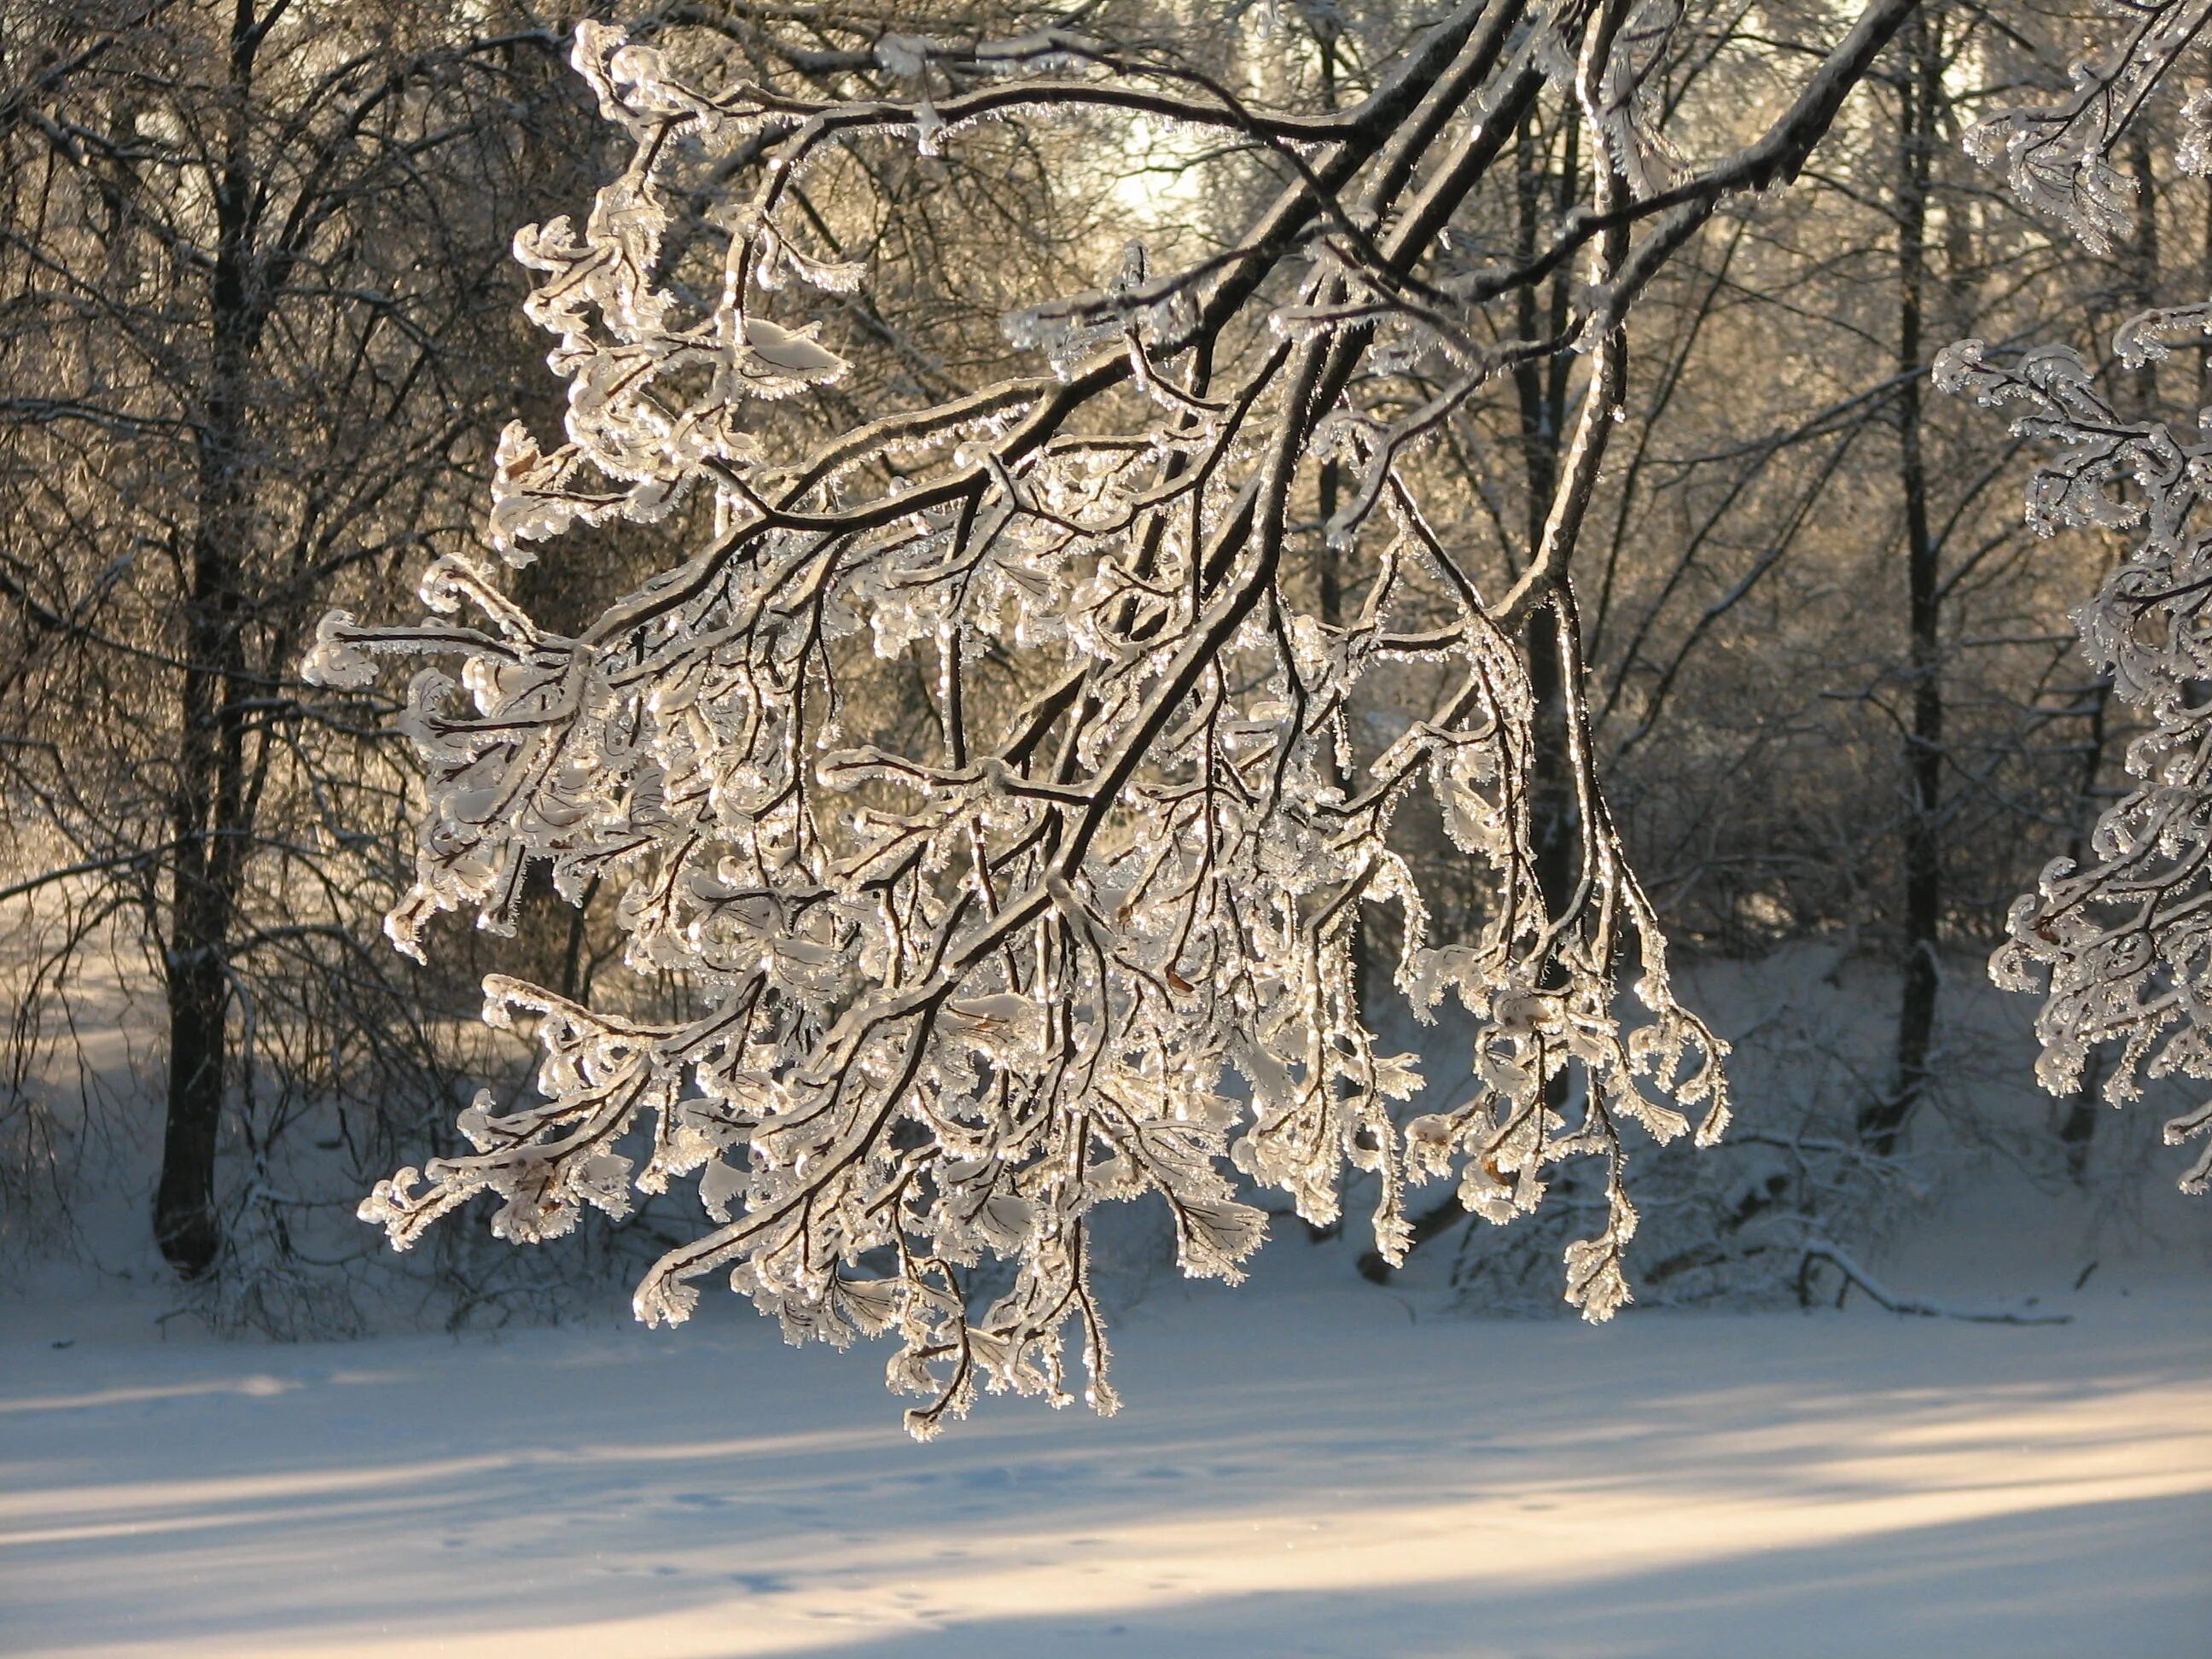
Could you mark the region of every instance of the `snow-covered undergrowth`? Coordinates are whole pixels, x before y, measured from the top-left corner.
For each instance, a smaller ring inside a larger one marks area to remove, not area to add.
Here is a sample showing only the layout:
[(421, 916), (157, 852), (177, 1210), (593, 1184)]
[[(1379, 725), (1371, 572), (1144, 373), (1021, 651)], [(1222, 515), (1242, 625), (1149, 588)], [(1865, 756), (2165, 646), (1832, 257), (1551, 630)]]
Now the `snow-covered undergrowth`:
[(287, 1346), (207, 1341), (122, 1296), (0, 1301), (0, 1649), (20, 1656), (1981, 1656), (2152, 1659), (2196, 1652), (2212, 1621), (2212, 1290), (2173, 1263), (2106, 1258), (2080, 1291), (2081, 1214), (2014, 1194), (1904, 1253), (1961, 1299), (2001, 1285), (2075, 1321), (2025, 1330), (1844, 1314), (1638, 1313), (1607, 1327), (1452, 1318), (1417, 1267), (1389, 1292), (1355, 1281), (1342, 1255), (1283, 1241), (1245, 1291), (1164, 1287), (1124, 1316), (1118, 1352), (1129, 1409), (1110, 1421), (1006, 1401), (926, 1448), (902, 1437), (869, 1368), (781, 1346), (772, 1328), (729, 1304), (673, 1334), (616, 1324)]
[[(1644, 1222), (1626, 1267), (1639, 1306), (1771, 1307), (1794, 1304), (1808, 1240), (1828, 1240), (1885, 1272), (1900, 1294), (1941, 1294), (1945, 1263), (1888, 1265), (1886, 1246), (1906, 1222), (1953, 1241), (1970, 1235), (1948, 1219), (1958, 1204), (1974, 1205), (1992, 1177), (2047, 1194), (2069, 1187), (2050, 1101), (2034, 1086), (2031, 1005), (1989, 988), (1976, 957), (1954, 958), (1944, 993), (1941, 1081), (1895, 1159), (1871, 1158), (1854, 1144), (1855, 1113), (1888, 1079), (1897, 990), (1894, 974), (1837, 940), (1791, 944), (1759, 960), (1691, 959), (1681, 978), (1735, 1051), (1738, 1121), (1716, 1149), (1664, 1148), (1646, 1158), (1637, 1181)], [(661, 1209), (651, 1204), (618, 1224), (598, 1216), (568, 1237), (518, 1251), (489, 1236), (489, 1201), (434, 1235), (434, 1248), (398, 1255), (352, 1213), (376, 1168), (329, 1115), (297, 1116), (282, 1134), (231, 1127), (221, 1185), (240, 1234), (237, 1252), (212, 1285), (179, 1289), (153, 1249), (148, 1219), (160, 1142), (158, 991), (115, 957), (73, 995), (82, 1049), (60, 1035), (40, 1053), (14, 1125), (46, 1136), (47, 1158), (9, 1170), (21, 1200), (0, 1205), (0, 1271), (43, 1277), (55, 1266), (169, 1287), (161, 1307), (194, 1324), (302, 1338), (619, 1316), (631, 1278), (661, 1247)], [(1418, 1251), (1401, 1285), (1456, 1291), (1459, 1313), (1559, 1314), (1555, 1270), (1562, 1244), (1604, 1206), (1602, 1191), (1568, 1185), (1540, 1212), (1498, 1227), (1461, 1218)], [(2204, 1237), (2202, 1216), (2172, 1198), (2171, 1155), (2158, 1145), (2156, 1112), (2101, 1113), (2081, 1201), (2107, 1236), (2142, 1244), (2146, 1220), (2160, 1248)], [(1175, 1279), (1171, 1229), (1158, 1205), (1138, 1203), (1101, 1211), (1091, 1272), (1110, 1312)], [(1419, 1051), (1428, 1082), (1400, 1116), (1447, 1109), (1464, 1096), (1470, 1064), (1464, 1020), (1422, 1027), (1392, 1009), (1376, 1024), (1393, 1044)], [(1321, 1251), (1345, 1268), (1371, 1249), (1370, 1176), (1353, 1177), (1343, 1237)], [(1280, 1199), (1243, 1188), (1239, 1195), (1271, 1209), (1269, 1256), (1314, 1249)], [(371, 1147), (399, 1134), (428, 1135), (420, 1107), (396, 1102), (393, 1124), (368, 1132)], [(520, 1101), (526, 1065), (483, 1076)], [(2002, 1304), (2017, 1290), (2001, 1270), (1988, 1276), (1985, 1300)], [(985, 1271), (977, 1294), (995, 1294), (1007, 1275)], [(296, 1254), (284, 1259), (273, 1242), (279, 1227)], [(1838, 1288), (1830, 1273), (1812, 1288), (1825, 1298)]]

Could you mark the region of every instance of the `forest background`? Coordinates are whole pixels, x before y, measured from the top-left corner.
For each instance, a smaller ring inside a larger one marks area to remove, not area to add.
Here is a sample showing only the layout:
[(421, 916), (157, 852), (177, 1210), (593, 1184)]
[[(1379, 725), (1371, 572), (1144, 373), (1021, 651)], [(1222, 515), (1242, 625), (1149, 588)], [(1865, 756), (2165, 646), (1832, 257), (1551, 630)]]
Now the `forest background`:
[[(504, 3), (204, 4), (0, 0), (0, 931), (10, 1009), (0, 1068), (0, 1253), (45, 1258), (156, 1245), (210, 1322), (300, 1335), (359, 1328), (393, 1305), (446, 1321), (544, 1316), (669, 1241), (655, 1206), (524, 1253), (459, 1225), (397, 1259), (353, 1210), (392, 1167), (457, 1145), (453, 1116), (479, 1085), (521, 1097), (529, 1051), (475, 1020), (490, 942), (447, 925), (419, 968), (389, 950), (380, 921), (409, 884), (421, 790), (385, 695), (311, 688), (299, 665), (326, 610), (395, 617), (432, 556), (480, 544), (500, 428), (556, 429), (561, 401), (507, 246), (515, 228), (579, 209), (622, 160), (566, 61), (571, 17)], [(2038, 538), (2018, 505), (2030, 458), (1984, 410), (1929, 391), (1935, 353), (1954, 339), (2070, 343), (2097, 362), (2121, 319), (2212, 290), (2212, 189), (2173, 167), (2177, 94), (2153, 100), (2127, 139), (2136, 228), (2101, 255), (2022, 206), (1960, 143), (1989, 110), (2061, 88), (2088, 19), (2064, 5), (1929, 6), (1892, 41), (1792, 190), (1725, 206), (1635, 309), (1626, 409), (1576, 559), (1601, 773), (1630, 851), (1735, 1059), (1738, 1125), (1721, 1148), (1652, 1159), (1632, 1279), (1646, 1303), (1830, 1297), (1905, 1216), (1948, 1202), (1997, 1161), (2051, 1189), (2078, 1186), (2120, 1226), (2154, 1185), (2156, 1118), (2032, 1093), (2031, 1008), (1996, 1000), (1980, 969), (2008, 904), (2117, 793), (2128, 712), (2085, 666), (2069, 616), (2124, 549), (2120, 536)], [(867, 276), (830, 304), (836, 331), (871, 346), (855, 375), (775, 407), (811, 435), (1007, 371), (1009, 311), (1102, 282), (1133, 238), (1188, 259), (1232, 236), (1273, 185), (1269, 156), (1200, 154), (1187, 134), (1134, 125), (987, 125), (947, 146), (871, 152), (867, 191), (818, 204), (817, 230)], [(1272, 106), (1320, 112), (1354, 102), (1437, 9), (1414, 3), (755, 6), (628, 8), (626, 22), (714, 31), (768, 83), (803, 89), (881, 79), (884, 35), (1004, 36), (1048, 21), (1192, 64)], [(1565, 357), (1498, 377), (1410, 459), (1440, 525), (1510, 574), (1535, 546), (1582, 388)], [(1686, 15), (1699, 48), (1669, 92), (1686, 121), (1765, 126), (1840, 27), (1826, 5), (1698, 3)], [(1416, 1232), (1477, 1306), (1555, 1306), (1559, 1248), (1601, 1200), (1568, 1189), (1540, 1214), (1496, 1231), (1431, 1198)], [(1578, 125), (1534, 112), (1455, 236), (1525, 254), (1587, 187)], [(539, 875), (499, 965), (572, 995), (624, 973), (611, 898), (567, 905)], [(515, 576), (515, 598), (546, 622), (587, 618), (666, 561), (652, 530), (622, 526), (559, 545)], [(2116, 406), (2179, 421), (2207, 397), (2208, 351), (2106, 375)], [(1443, 825), (1409, 814), (1401, 836), (1449, 938), (1480, 898)], [(1345, 592), (1325, 485), (1292, 533), (1288, 577), (1331, 620)], [(927, 677), (904, 662), (865, 683), (882, 724), (932, 720)], [(1568, 267), (1522, 296), (1522, 334), (1568, 313), (1579, 280)], [(1167, 1255), (1137, 1218), (1110, 1241), (1133, 1284)], [(1383, 747), (1406, 717), (1382, 703), (1354, 711), (1361, 748)], [(1376, 915), (1362, 949), (1386, 960), (1392, 921)], [(1371, 975), (1372, 1022), (1405, 1025)], [(681, 1002), (665, 975), (623, 994)], [(1455, 1036), (1407, 1029), (1432, 1060)]]

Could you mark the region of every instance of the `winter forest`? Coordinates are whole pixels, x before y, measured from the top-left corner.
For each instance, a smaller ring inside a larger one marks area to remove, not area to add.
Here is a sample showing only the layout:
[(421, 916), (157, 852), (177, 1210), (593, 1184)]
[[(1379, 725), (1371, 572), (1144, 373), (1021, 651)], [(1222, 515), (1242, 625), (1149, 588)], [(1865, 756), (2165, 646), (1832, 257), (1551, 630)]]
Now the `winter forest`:
[(2212, 1654), (2212, 0), (637, 0), (580, 15), (514, 0), (0, 0), (0, 1652), (48, 1655), (1718, 1656)]

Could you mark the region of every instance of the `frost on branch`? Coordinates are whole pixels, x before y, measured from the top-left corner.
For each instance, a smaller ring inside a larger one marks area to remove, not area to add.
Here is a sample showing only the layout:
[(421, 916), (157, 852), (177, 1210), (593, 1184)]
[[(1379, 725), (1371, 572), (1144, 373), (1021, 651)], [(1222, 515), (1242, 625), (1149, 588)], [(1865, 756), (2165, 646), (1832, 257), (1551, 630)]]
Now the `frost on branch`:
[[(710, 97), (652, 50), (586, 24), (574, 61), (636, 150), (580, 228), (559, 220), (516, 238), (569, 393), (564, 442), (549, 452), (518, 427), (500, 442), (491, 540), (507, 561), (580, 526), (673, 519), (699, 547), (571, 638), (548, 632), (503, 593), (493, 568), (447, 557), (423, 578), (427, 619), (407, 628), (326, 620), (310, 669), (352, 684), (378, 653), (423, 656), (403, 720), (429, 780), (416, 884), (388, 923), (410, 952), (441, 910), (506, 929), (533, 866), (574, 902), (597, 879), (617, 892), (628, 967), (689, 988), (686, 1016), (655, 1022), (599, 1011), (503, 976), (486, 981), (487, 1018), (535, 1032), (540, 1103), (506, 1115), (482, 1098), (459, 1122), (473, 1151), (397, 1173), (362, 1208), (401, 1248), (473, 1194), (495, 1195), (495, 1231), (532, 1242), (690, 1180), (708, 1225), (655, 1263), (635, 1295), (641, 1319), (680, 1322), (716, 1272), (800, 1340), (896, 1339), (889, 1374), (919, 1435), (967, 1412), (979, 1387), (1114, 1407), (1088, 1250), (1092, 1210), (1148, 1196), (1165, 1204), (1185, 1272), (1235, 1281), (1265, 1232), (1250, 1184), (1278, 1188), (1313, 1223), (1337, 1217), (1347, 1168), (1371, 1173), (1381, 1249), (1403, 1252), (1407, 1183), (1443, 1176), (1493, 1222), (1533, 1210), (1565, 1164), (1595, 1159), (1608, 1200), (1604, 1227), (1567, 1253), (1567, 1295), (1595, 1320), (1626, 1301), (1628, 1123), (1656, 1141), (1726, 1121), (1720, 1042), (1673, 996), (1662, 938), (1596, 789), (1565, 571), (1494, 605), (1422, 510), (1398, 459), (1436, 410), (1394, 428), (1357, 414), (1345, 390), (1371, 340), (1441, 338), (1376, 308), (1433, 239), (1389, 227), (1429, 146), (1493, 155), (1522, 105), (1421, 102), (1453, 64), (1533, 94), (1528, 65), (1561, 54), (1498, 11), (1471, 6), (1430, 34), (1364, 106), (1309, 145), (1318, 160), (1235, 255), (1164, 277), (1133, 247), (1110, 283), (1018, 319), (1045, 371), (857, 425), (811, 454), (782, 454), (764, 405), (841, 375), (806, 310), (860, 280), (793, 201), (793, 180), (836, 145), (925, 140), (1024, 99), (1079, 101), (1108, 79), (1007, 80), (1010, 48), (927, 109), (876, 98), (809, 106), (738, 82)], [(1378, 1052), (1354, 989), (1354, 919), (1380, 903), (1404, 917), (1395, 985), (1425, 1018), (1453, 997), (1479, 1022), (1475, 1065), (1450, 1109), (1398, 1127), (1390, 1109), (1422, 1085), (1413, 1057)], [(1569, 678), (1571, 889), (1547, 898), (1531, 827), (1539, 723), (1525, 656), (1529, 623), (1556, 629)], [(1395, 817), (1423, 792), (1492, 881), (1475, 936), (1431, 940), (1423, 895), (1390, 837)], [(1321, 426), (1360, 488), (1328, 532), (1361, 572), (1339, 622), (1304, 609), (1284, 574), (1293, 510), (1311, 499)], [(1617, 75), (1563, 59), (1620, 144), (1665, 9), (1645, 10)], [(852, 690), (866, 659), (921, 660), (932, 705), (923, 737)], [(1432, 699), (1384, 753), (1359, 763), (1348, 713), (1374, 679)], [(1614, 343), (1602, 355), (1570, 471), (1586, 489), (1620, 396)], [(1310, 191), (1354, 186), (1368, 247), (1285, 234), (1321, 219)], [(935, 76), (959, 50), (896, 37), (878, 55), (902, 82)], [(1297, 325), (1231, 331), (1265, 277)], [(980, 1306), (970, 1271), (988, 1258), (1011, 1266), (1009, 1288)], [(1461, 362), (1451, 397), (1463, 398), (1494, 366)], [(1191, 122), (1255, 119), (1198, 101)]]
[[(1990, 362), (1980, 341), (1950, 347), (1936, 364), (1938, 386), (2014, 411), (2014, 430), (2052, 449), (2027, 487), (2028, 519), (2044, 534), (2077, 526), (2132, 532), (2136, 544), (2075, 617), (2087, 658), (2151, 726), (2128, 747), (2126, 769), (2139, 782), (2100, 817), (2081, 866), (2061, 857), (2045, 868), (2036, 892), (2015, 901), (1990, 971), (2002, 988), (2033, 991), (2047, 973), (2047, 998), (2038, 1020), (2040, 1081), (2055, 1094), (2079, 1088), (2091, 1049), (2104, 1042), (2119, 1046), (2103, 1093), (2117, 1107), (2139, 1097), (2144, 1079), (2175, 1076), (2212, 1080), (2212, 532), (2203, 523), (2206, 486), (2212, 479), (2212, 440), (2202, 428), (2183, 439), (2160, 422), (2125, 421), (2100, 396), (2082, 361), (2066, 348), (2040, 347), (2007, 364)], [(2166, 341), (2202, 331), (2203, 307), (2150, 313), (2124, 324), (2114, 345), (2124, 362), (2163, 356)], [(2171, 1143), (2212, 1127), (2212, 1109), (2179, 1117), (2166, 1129)], [(2183, 1176), (2184, 1189), (2202, 1193), (2212, 1174), (2212, 1144)]]
[[(2149, 723), (2124, 757), (2136, 786), (2100, 817), (2081, 864), (2060, 857), (2045, 866), (2035, 892), (2015, 900), (1990, 972), (2001, 988), (2047, 992), (2038, 1021), (2039, 1080), (2054, 1094), (2076, 1091), (2098, 1045), (2118, 1045), (2102, 1092), (2117, 1107), (2141, 1097), (2144, 1080), (2172, 1076), (2212, 1080), (2212, 533), (2204, 526), (2203, 495), (2212, 472), (2212, 411), (2200, 410), (2196, 430), (2178, 434), (2161, 422), (2124, 420), (2098, 392), (2090, 368), (2068, 347), (2043, 345), (2004, 363), (1990, 362), (1983, 342), (1968, 339), (1942, 352), (1933, 371), (1938, 388), (2013, 411), (2013, 431), (2051, 451), (2027, 487), (2027, 520), (2044, 536), (2077, 526), (2131, 534), (2135, 544), (2075, 617), (2088, 660)], [(2156, 0), (2126, 11), (2132, 25), (2106, 56), (2075, 65), (2073, 95), (2047, 106), (2007, 111), (1968, 135), (1968, 149), (1984, 162), (2004, 157), (2015, 192), (2065, 222), (2087, 247), (2102, 253), (2129, 228), (2131, 187), (2108, 160), (2130, 120), (2212, 21), (2212, 0)], [(2212, 337), (2212, 303), (2151, 309), (2123, 323), (2112, 350), (2122, 366), (2137, 368)], [(2178, 163), (2191, 173), (2212, 167), (2212, 95), (2201, 92), (2183, 102)], [(2166, 1139), (2175, 1146), (2212, 1129), (2212, 1105), (2168, 1122)], [(2180, 1182), (2192, 1194), (2212, 1188), (2212, 1136)]]
[[(2053, 103), (2002, 109), (1978, 124), (1966, 136), (1966, 149), (1978, 161), (2003, 167), (2011, 187), (2023, 202), (2064, 223), (2092, 252), (2106, 254), (2131, 226), (2136, 184), (2113, 165), (2111, 155), (2127, 128), (2177, 62), (2212, 22), (2212, 0), (2143, 0), (2124, 9), (2131, 24), (2122, 39), (2102, 55), (2084, 58), (2069, 65), (2070, 94)], [(2185, 106), (2185, 138), (2178, 158), (2185, 171), (2205, 171), (2208, 106), (2201, 97)]]

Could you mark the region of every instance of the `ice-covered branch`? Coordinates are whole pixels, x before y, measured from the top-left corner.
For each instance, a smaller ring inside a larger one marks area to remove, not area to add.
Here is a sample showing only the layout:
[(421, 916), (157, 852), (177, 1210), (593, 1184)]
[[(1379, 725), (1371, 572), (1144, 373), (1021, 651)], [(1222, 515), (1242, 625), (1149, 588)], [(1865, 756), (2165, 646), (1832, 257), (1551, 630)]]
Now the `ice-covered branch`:
[[(2132, 23), (2106, 53), (2070, 64), (2071, 94), (2050, 103), (2003, 109), (1978, 123), (1966, 137), (1968, 151), (1985, 164), (2002, 164), (2015, 195), (2066, 225), (2093, 252), (2106, 253), (2131, 226), (2135, 184), (2112, 164), (2112, 151), (2144, 104), (2212, 22), (2212, 0), (2143, 0), (2120, 9)], [(2208, 167), (2207, 137), (2212, 135), (2212, 102), (2199, 95), (2184, 109), (2186, 134), (2178, 158), (2185, 171), (2203, 173)]]
[[(2037, 347), (2008, 362), (1993, 360), (1980, 341), (1951, 346), (1936, 362), (1936, 385), (2014, 412), (2014, 431), (2052, 450), (2027, 485), (2027, 517), (2042, 534), (2076, 526), (2133, 532), (2136, 544), (2075, 616), (2088, 659), (2151, 723), (2127, 750), (2126, 769), (2138, 782), (2100, 816), (2081, 863), (2061, 857), (2046, 866), (2035, 892), (2015, 901), (1990, 971), (2001, 987), (2046, 992), (2038, 1022), (2040, 1080), (2055, 1094), (2079, 1089), (2093, 1048), (2119, 1045), (2102, 1092), (2117, 1107), (2140, 1097), (2144, 1080), (2172, 1075), (2212, 1080), (2212, 706), (2203, 696), (2212, 668), (2212, 543), (2201, 512), (2212, 443), (2203, 430), (2185, 438), (2158, 422), (2123, 419), (2096, 391), (2090, 370), (2069, 348)], [(2119, 330), (2115, 351), (2127, 363), (2163, 354), (2168, 334), (2202, 324), (2195, 308), (2137, 316)], [(2170, 1140), (2202, 1132), (2212, 1120), (2200, 1110), (2169, 1125)], [(2186, 1190), (2204, 1191), (2212, 1164), (2209, 1153), (2184, 1176)]]
[[(1723, 1046), (1673, 994), (1662, 932), (1607, 810), (1589, 740), (1570, 562), (1626, 375), (1626, 332), (1610, 314), (1536, 568), (1502, 605), (1427, 514), (1403, 457), (1500, 362), (1472, 348), (1478, 309), (1422, 276), (1447, 228), (1547, 88), (1589, 130), (1599, 164), (1591, 284), (1602, 292), (1632, 260), (1631, 197), (1673, 188), (1672, 156), (1644, 89), (1673, 34), (1665, 5), (1490, 3), (1449, 12), (1345, 112), (1310, 118), (1253, 109), (1214, 83), (1054, 36), (1000, 50), (889, 38), (877, 59), (912, 95), (805, 101), (692, 76), (681, 53), (586, 24), (574, 60), (635, 152), (580, 227), (562, 219), (516, 238), (569, 393), (564, 442), (548, 451), (517, 426), (500, 442), (491, 540), (515, 564), (554, 537), (617, 520), (684, 525), (698, 550), (565, 637), (526, 616), (489, 568), (448, 557), (423, 580), (431, 618), (410, 628), (325, 623), (313, 676), (359, 684), (382, 653), (425, 657), (403, 720), (430, 778), (416, 887), (389, 922), (403, 950), (446, 909), (507, 928), (533, 868), (571, 899), (611, 886), (632, 969), (681, 976), (687, 1016), (642, 1022), (495, 978), (487, 1017), (536, 1031), (540, 1103), (462, 1116), (472, 1152), (398, 1172), (363, 1207), (401, 1245), (477, 1192), (498, 1194), (497, 1231), (535, 1240), (688, 1178), (713, 1226), (657, 1263), (636, 1293), (642, 1318), (680, 1320), (715, 1270), (802, 1340), (895, 1334), (892, 1384), (922, 1397), (915, 1432), (964, 1413), (980, 1386), (1072, 1399), (1062, 1338), (1072, 1324), (1094, 1406), (1111, 1409), (1103, 1326), (1088, 1278), (1091, 1210), (1150, 1194), (1167, 1206), (1185, 1271), (1235, 1279), (1264, 1231), (1246, 1182), (1281, 1188), (1314, 1224), (1336, 1218), (1348, 1168), (1372, 1172), (1380, 1249), (1403, 1249), (1407, 1184), (1443, 1176), (1491, 1220), (1528, 1212), (1568, 1163), (1602, 1166), (1605, 1224), (1567, 1251), (1567, 1295), (1595, 1319), (1627, 1299), (1629, 1123), (1657, 1141), (1724, 1125)], [(1234, 126), (1275, 160), (1279, 190), (1216, 255), (1168, 270), (1134, 245), (1097, 291), (1033, 306), (1009, 326), (1052, 370), (878, 414), (807, 451), (763, 413), (849, 376), (808, 305), (866, 280), (792, 210), (793, 179), (842, 145), (892, 138), (938, 150), (963, 121), (1057, 106)], [(1395, 985), (1425, 1017), (1452, 995), (1476, 1023), (1475, 1061), (1454, 1107), (1399, 1127), (1390, 1109), (1421, 1085), (1413, 1057), (1380, 1052), (1355, 988), (1355, 921), (1383, 903), (1403, 917)], [(1525, 623), (1553, 629), (1567, 678), (1565, 729), (1571, 890), (1552, 891), (1538, 871), (1540, 729)], [(1471, 935), (1440, 940), (1393, 821), (1421, 793), (1490, 883)], [(1285, 576), (1323, 466), (1357, 480), (1322, 533), (1358, 573), (1340, 611), (1318, 616)], [(1443, 690), (1381, 754), (1362, 754), (1350, 718), (1379, 670), (1412, 663)], [(902, 722), (855, 689), (868, 658), (924, 665), (928, 718)], [(1389, 416), (1358, 393), (1420, 362), (1445, 367), (1441, 397)], [(988, 1257), (1012, 1265), (1010, 1288), (978, 1307), (971, 1270)], [(1808, 96), (1832, 116), (1833, 62)]]

